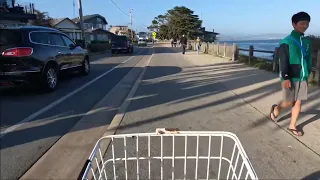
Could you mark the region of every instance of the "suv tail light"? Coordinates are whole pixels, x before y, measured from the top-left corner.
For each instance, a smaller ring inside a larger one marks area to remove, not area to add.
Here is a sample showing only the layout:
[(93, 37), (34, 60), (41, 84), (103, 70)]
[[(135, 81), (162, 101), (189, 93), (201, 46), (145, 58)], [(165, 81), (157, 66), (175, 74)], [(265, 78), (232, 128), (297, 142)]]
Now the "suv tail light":
[(13, 48), (5, 50), (2, 55), (6, 57), (21, 57), (28, 56), (32, 55), (33, 51), (33, 49), (28, 47), (19, 47), (17, 48)]

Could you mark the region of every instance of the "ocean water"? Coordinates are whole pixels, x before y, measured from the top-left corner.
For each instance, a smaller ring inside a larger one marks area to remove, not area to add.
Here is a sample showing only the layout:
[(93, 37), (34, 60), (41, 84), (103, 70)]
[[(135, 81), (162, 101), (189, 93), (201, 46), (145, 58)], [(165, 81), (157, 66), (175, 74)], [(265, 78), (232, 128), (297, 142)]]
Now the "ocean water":
[[(275, 51), (273, 50), (277, 47), (279, 47), (280, 39), (274, 39), (272, 40), (250, 40), (232, 41), (219, 41), (219, 43), (224, 43), (231, 44), (236, 43), (240, 49), (249, 49), (249, 45), (253, 45), (255, 50), (266, 50)], [(257, 57), (263, 58), (268, 60), (272, 60), (273, 58), (273, 53), (266, 53), (254, 52), (254, 56)], [(244, 55), (248, 55), (249, 53), (245, 51), (240, 51), (239, 53)]]

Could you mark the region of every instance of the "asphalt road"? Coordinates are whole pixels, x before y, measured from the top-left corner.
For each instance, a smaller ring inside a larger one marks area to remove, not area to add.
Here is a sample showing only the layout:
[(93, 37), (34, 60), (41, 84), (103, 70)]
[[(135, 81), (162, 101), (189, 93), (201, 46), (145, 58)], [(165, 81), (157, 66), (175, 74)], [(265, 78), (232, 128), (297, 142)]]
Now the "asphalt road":
[[(134, 55), (122, 54), (118, 54), (111, 56), (108, 54), (95, 55), (92, 59), (91, 64), (91, 73), (87, 76), (80, 76), (76, 73), (69, 73), (62, 75), (58, 89), (54, 92), (44, 94), (39, 92), (32, 88), (28, 88), (16, 89), (8, 91), (2, 91), (0, 95), (1, 100), (0, 105), (1, 132), (13, 128), (1, 138), (1, 168), (0, 179), (17, 179), (23, 175), (54, 143), (76, 124), (83, 115), (87, 112), (117, 84), (135, 65), (140, 60), (145, 56), (151, 55), (153, 49), (148, 47), (146, 48), (136, 48)], [(40, 110), (62, 99), (64, 100), (45, 111)], [(37, 112), (41, 112), (34, 118), (28, 118)], [(80, 90), (79, 92), (75, 93), (72, 92)], [(24, 119), (25, 123), (21, 123)], [(88, 83), (90, 84), (83, 88)]]

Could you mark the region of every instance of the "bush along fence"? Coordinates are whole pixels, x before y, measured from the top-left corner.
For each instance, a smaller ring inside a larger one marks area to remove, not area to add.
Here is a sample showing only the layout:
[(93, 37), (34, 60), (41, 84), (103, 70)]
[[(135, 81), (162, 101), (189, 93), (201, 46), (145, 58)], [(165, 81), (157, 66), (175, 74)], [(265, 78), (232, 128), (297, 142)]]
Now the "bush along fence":
[[(257, 67), (257, 68), (275, 72), (279, 73), (279, 58), (278, 47), (273, 50), (275, 51), (258, 50), (251, 46), (247, 49), (239, 48), (237, 44), (232, 44), (232, 45), (224, 43), (225, 44), (213, 43), (202, 43), (200, 50), (203, 53), (230, 59), (229, 60), (242, 62), (247, 64), (251, 66)], [(318, 49), (313, 51), (312, 55), (313, 59), (313, 66), (312, 73), (309, 81), (313, 84), (318, 84), (320, 87), (320, 49)], [(273, 56), (273, 60), (267, 60), (263, 58), (259, 58), (254, 56), (254, 52), (269, 53)], [(190, 50), (196, 50), (196, 46), (194, 41), (190, 41), (187, 48)], [(243, 55), (239, 54), (239, 51), (244, 51), (248, 52), (248, 55)]]

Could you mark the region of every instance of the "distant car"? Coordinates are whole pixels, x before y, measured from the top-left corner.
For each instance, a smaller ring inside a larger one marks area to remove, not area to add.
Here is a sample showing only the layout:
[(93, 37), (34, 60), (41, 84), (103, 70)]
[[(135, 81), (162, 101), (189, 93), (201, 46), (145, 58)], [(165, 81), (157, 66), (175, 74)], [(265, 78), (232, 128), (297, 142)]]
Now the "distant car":
[(144, 39), (139, 39), (138, 44), (138, 46), (147, 46), (147, 41)]
[(90, 70), (90, 61), (87, 51), (77, 45), (66, 35), (55, 29), (36, 26), (22, 26), (24, 27), (8, 28), (0, 28), (0, 87), (12, 87), (27, 84), (41, 85), (40, 87), (47, 91), (54, 91), (59, 83), (58, 76), (61, 71), (72, 70), (80, 71), (82, 75), (87, 75)]
[(112, 44), (111, 51), (113, 53), (117, 52), (121, 52), (132, 53), (133, 51), (133, 45), (128, 37), (126, 36), (113, 35), (111, 39), (111, 46)]

